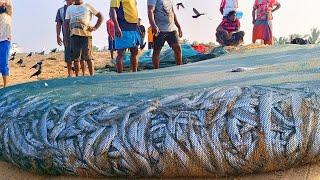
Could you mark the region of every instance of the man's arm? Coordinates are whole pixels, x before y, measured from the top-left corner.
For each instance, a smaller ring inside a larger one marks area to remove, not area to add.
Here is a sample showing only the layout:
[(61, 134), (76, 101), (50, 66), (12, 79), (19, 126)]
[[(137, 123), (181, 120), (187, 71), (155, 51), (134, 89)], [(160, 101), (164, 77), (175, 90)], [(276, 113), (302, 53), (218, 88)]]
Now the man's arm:
[(279, 2), (275, 5), (277, 6), (271, 11), (274, 12), (280, 9), (281, 8), (281, 4)]
[(159, 36), (157, 35), (161, 32), (160, 31), (157, 25), (156, 24), (154, 14), (155, 8), (156, 7), (152, 5), (148, 5), (148, 16), (149, 22), (152, 28), (152, 32), (155, 36)]
[(115, 28), (115, 32), (117, 37), (122, 37), (122, 31), (120, 27), (119, 23), (117, 19), (117, 15), (116, 8), (111, 7), (110, 10), (111, 19), (113, 20)]
[(66, 30), (66, 36), (70, 36), (70, 19), (66, 19), (64, 23), (64, 26)]
[(183, 35), (180, 24), (174, 11), (174, 9), (172, 9), (174, 15), (174, 19), (175, 25), (176, 25), (178, 29), (179, 36), (181, 39)]
[(62, 27), (62, 23), (61, 22), (57, 22), (56, 25), (56, 34), (57, 42), (59, 46), (62, 46), (62, 42), (63, 44), (61, 37), (60, 36)]
[(95, 15), (98, 19), (94, 27), (89, 27), (89, 29), (92, 33), (92, 31), (96, 31), (101, 25), (103, 21), (103, 14), (102, 16), (101, 12), (99, 12)]
[(255, 24), (256, 20), (256, 10), (258, 10), (254, 7), (252, 11), (252, 20), (253, 18), (252, 23)]
[(6, 7), (7, 9), (7, 14), (10, 16), (12, 16), (13, 12), (13, 8), (12, 1), (10, 0), (8, 0), (8, 3)]

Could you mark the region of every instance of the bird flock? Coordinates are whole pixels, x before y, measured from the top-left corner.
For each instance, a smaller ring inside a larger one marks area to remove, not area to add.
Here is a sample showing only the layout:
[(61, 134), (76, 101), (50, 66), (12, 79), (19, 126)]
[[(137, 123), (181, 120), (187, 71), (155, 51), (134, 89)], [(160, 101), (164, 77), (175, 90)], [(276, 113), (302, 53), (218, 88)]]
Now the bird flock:
[[(26, 61), (31, 58), (35, 55), (43, 56), (45, 55), (45, 51), (42, 51), (38, 53), (31, 52), (26, 55), (28, 56), (18, 58), (19, 60), (15, 63), (17, 64), (22, 68), (26, 67), (25, 61)], [(39, 60), (38, 62), (31, 67), (29, 68), (37, 70), (35, 72), (31, 74), (30, 78), (37, 77), (38, 79), (42, 72), (42, 66), (44, 62), (44, 60)], [(17, 58), (17, 52), (13, 52), (15, 53), (12, 53), (9, 61), (10, 61), (14, 62)], [(55, 53), (59, 50), (57, 48), (50, 50), (50, 53)], [(50, 57), (49, 60), (56, 60), (56, 58)]]
[[(193, 8), (194, 15), (191, 16), (195, 19), (200, 17), (204, 15), (206, 15), (206, 13), (201, 13), (195, 8)], [(176, 4), (176, 6), (178, 10), (185, 9), (185, 5), (182, 3), (180, 2)]]

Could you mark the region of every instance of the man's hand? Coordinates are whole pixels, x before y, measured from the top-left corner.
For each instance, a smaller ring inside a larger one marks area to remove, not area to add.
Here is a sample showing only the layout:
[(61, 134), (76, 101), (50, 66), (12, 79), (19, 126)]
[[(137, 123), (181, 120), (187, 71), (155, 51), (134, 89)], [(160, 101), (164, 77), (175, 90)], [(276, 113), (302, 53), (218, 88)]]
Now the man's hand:
[(60, 46), (62, 46), (63, 41), (62, 40), (60, 36), (57, 36), (57, 44)]
[(159, 27), (155, 25), (153, 26), (152, 27), (152, 32), (154, 36), (158, 36), (160, 32), (159, 28), (157, 28)]
[(181, 39), (183, 37), (183, 33), (181, 28), (178, 28), (178, 34)]
[(96, 29), (98, 28), (94, 27), (89, 26), (88, 31), (92, 32), (98, 30)]
[(0, 2), (0, 6), (3, 7), (7, 7), (7, 2)]
[(120, 27), (118, 26), (116, 27), (115, 28), (115, 33), (118, 38), (121, 38), (122, 36), (122, 31)]

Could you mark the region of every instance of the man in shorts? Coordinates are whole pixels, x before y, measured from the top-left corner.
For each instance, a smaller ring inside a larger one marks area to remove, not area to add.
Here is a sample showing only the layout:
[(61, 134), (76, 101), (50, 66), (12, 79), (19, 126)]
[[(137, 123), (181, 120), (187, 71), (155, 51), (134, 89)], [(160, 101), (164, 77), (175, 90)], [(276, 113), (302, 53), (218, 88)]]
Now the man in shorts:
[(160, 61), (160, 52), (166, 41), (174, 52), (176, 61), (176, 65), (183, 65), (182, 58), (182, 54), (180, 45), (179, 40), (182, 36), (182, 32), (181, 27), (174, 11), (174, 5), (172, 0), (148, 0), (148, 13), (149, 21), (151, 25), (154, 36), (154, 48), (152, 60), (153, 60), (153, 69), (159, 69)]
[(118, 52), (117, 59), (117, 72), (122, 74), (123, 70), (123, 64), (124, 54), (126, 49), (130, 49), (131, 55), (131, 68), (132, 72), (137, 72), (138, 68), (138, 62), (137, 58), (138, 52), (138, 48), (141, 44), (141, 37), (138, 25), (138, 13), (137, 4), (136, 0), (111, 0), (110, 9), (111, 16), (113, 21), (115, 25), (115, 34), (116, 32), (115, 41), (115, 48)]
[[(71, 77), (72, 75), (72, 66), (71, 47), (70, 38), (69, 33), (70, 35), (69, 29), (65, 29), (64, 25), (66, 14), (67, 7), (73, 4), (74, 0), (66, 0), (66, 5), (58, 9), (56, 17), (56, 32), (57, 42), (59, 46), (62, 46), (63, 43), (65, 49), (64, 52), (65, 57), (65, 61), (67, 65), (68, 73), (68, 77)], [(63, 37), (63, 41), (60, 36), (62, 30)]]
[(3, 86), (6, 88), (9, 74), (8, 60), (9, 58), (11, 39), (12, 41), (12, 16), (13, 12), (12, 8), (12, 4), (11, 0), (3, 0), (5, 1), (0, 1), (0, 73), (2, 74), (3, 82)]
[[(87, 62), (90, 75), (93, 76), (94, 74), (94, 70), (92, 50), (93, 50), (92, 43), (92, 32), (97, 30), (103, 22), (103, 18), (102, 14), (89, 4), (83, 2), (83, 0), (75, 0), (73, 5), (72, 5), (67, 8), (65, 22), (67, 29), (70, 29), (71, 40), (72, 58), (75, 62), (75, 72), (77, 77), (79, 74), (79, 67), (81, 63), (82, 73), (84, 77), (85, 74), (85, 61)], [(90, 22), (93, 15), (98, 18), (97, 22), (94, 27), (90, 26)]]

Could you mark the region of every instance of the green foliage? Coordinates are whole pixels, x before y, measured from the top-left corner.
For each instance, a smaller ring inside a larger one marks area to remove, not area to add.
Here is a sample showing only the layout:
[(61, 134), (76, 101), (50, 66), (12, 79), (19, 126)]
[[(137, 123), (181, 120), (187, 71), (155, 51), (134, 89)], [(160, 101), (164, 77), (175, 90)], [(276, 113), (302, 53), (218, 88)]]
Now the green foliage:
[(320, 31), (320, 30), (316, 29), (318, 28), (315, 28), (311, 29), (311, 34), (309, 35), (309, 39), (307, 40), (309, 40), (311, 44), (315, 44), (319, 43)]
[(95, 46), (93, 46), (93, 50), (94, 52), (98, 52), (99, 51), (99, 47)]

